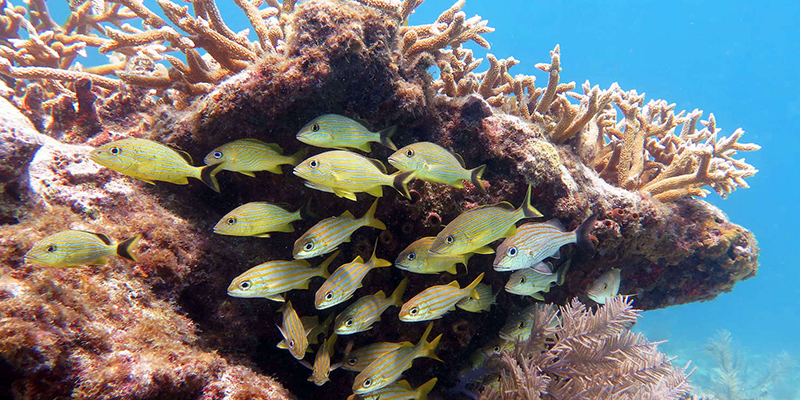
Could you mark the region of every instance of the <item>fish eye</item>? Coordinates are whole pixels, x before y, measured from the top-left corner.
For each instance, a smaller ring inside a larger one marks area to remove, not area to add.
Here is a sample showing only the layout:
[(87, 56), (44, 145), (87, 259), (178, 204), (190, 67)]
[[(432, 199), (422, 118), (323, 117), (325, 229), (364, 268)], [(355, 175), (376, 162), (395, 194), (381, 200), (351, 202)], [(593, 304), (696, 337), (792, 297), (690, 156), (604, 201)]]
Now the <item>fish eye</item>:
[(355, 358), (351, 358), (346, 362), (351, 366), (352, 366), (356, 365), (357, 361), (357, 359)]
[(512, 257), (516, 256), (517, 252), (517, 248), (514, 246), (515, 247), (510, 247), (507, 251), (507, 255), (511, 257)]
[(371, 379), (366, 379), (362, 384), (362, 386), (366, 388), (370, 386), (371, 386)]
[(353, 324), (353, 319), (348, 319), (345, 323), (346, 326), (349, 327)]
[(248, 281), (244, 281), (240, 283), (239, 286), (240, 289), (245, 290), (249, 289), (251, 286), (250, 282)]
[(120, 151), (121, 150), (117, 147), (111, 147), (109, 150), (110, 153), (115, 155), (119, 153)]
[(419, 310), (417, 307), (415, 307), (409, 310), (409, 314), (413, 316), (414, 315), (418, 314)]
[(47, 252), (51, 252), (51, 253), (56, 251), (57, 247), (55, 245), (51, 245), (47, 248)]
[(213, 151), (212, 157), (216, 159), (220, 159), (223, 155), (222, 152), (216, 151), (214, 153)]
[(519, 284), (524, 284), (526, 280), (524, 276), (522, 277), (521, 277), (519, 282), (521, 283)]
[(305, 251), (309, 251), (313, 249), (314, 247), (314, 246), (313, 242), (307, 242), (303, 247), (303, 248)]
[(318, 166), (318, 162), (316, 160), (312, 160), (309, 162), (309, 166), (312, 168), (316, 168)]
[(603, 289), (604, 290), (606, 290), (608, 288), (608, 284), (604, 284)]
[(410, 261), (412, 261), (416, 258), (416, 254), (412, 252), (407, 255), (407, 259)]
[(495, 353), (499, 353), (501, 351), (501, 347), (498, 345), (499, 346), (495, 346), (493, 349)]
[(331, 300), (333, 298), (332, 293), (333, 292), (329, 292), (325, 295), (325, 299), (327, 300)]
[(289, 343), (289, 347), (294, 348), (295, 344), (296, 343), (292, 340), (290, 340)]
[(452, 244), (454, 240), (454, 237), (452, 235), (445, 237), (445, 242), (448, 244)]
[(525, 321), (523, 320), (524, 321), (520, 321), (519, 325), (519, 329), (521, 329), (525, 327)]
[(313, 124), (311, 128), (313, 132), (316, 132), (320, 130), (320, 128), (319, 124), (315, 124), (317, 123)]
[(410, 158), (414, 156), (414, 151), (412, 149), (408, 149), (405, 153), (406, 156)]
[(231, 225), (235, 224), (236, 223), (236, 219), (234, 218), (229, 218), (227, 221), (228, 224)]

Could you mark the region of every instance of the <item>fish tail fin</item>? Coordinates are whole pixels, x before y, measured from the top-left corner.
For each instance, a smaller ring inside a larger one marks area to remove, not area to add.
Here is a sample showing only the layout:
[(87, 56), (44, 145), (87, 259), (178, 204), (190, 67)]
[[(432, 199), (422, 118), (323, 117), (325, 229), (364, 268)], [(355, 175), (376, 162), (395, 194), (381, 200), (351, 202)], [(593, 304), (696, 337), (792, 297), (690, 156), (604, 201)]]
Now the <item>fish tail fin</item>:
[(480, 299), (480, 295), (479, 294), (475, 289), (477, 286), (481, 281), (484, 276), (484, 275), (483, 271), (475, 280), (466, 287), (463, 290), (470, 296), (476, 299)]
[(329, 354), (333, 352), (334, 347), (338, 337), (337, 333), (333, 332), (330, 336), (330, 337), (325, 339), (324, 344), (326, 344), (326, 349)]
[(433, 322), (430, 322), (417, 345), (415, 346), (417, 349), (417, 356), (413, 358), (426, 357), (434, 359), (438, 361), (443, 361), (437, 357), (435, 353), (435, 350), (438, 345), (442, 335), (437, 336), (433, 341), (427, 343), (427, 339), (431, 331), (433, 326)]
[(116, 251), (118, 255), (124, 258), (135, 262), (137, 260), (132, 250), (138, 243), (142, 237), (141, 233), (136, 235), (118, 244)]
[(375, 217), (376, 208), (377, 208), (378, 199), (376, 199), (371, 206), (367, 213), (362, 217), (365, 221), (365, 226), (373, 227), (382, 230), (386, 230), (386, 227), (384, 223), (376, 218)]
[(400, 172), (394, 175), (393, 176), (393, 187), (405, 197), (410, 200), (411, 196), (407, 186), (409, 182), (415, 178), (416, 171), (410, 171), (406, 172)]
[(558, 275), (556, 280), (556, 284), (559, 286), (563, 285), (565, 281), (566, 275), (571, 265), (571, 259), (567, 261), (558, 269), (557, 273)]
[(591, 233), (598, 218), (598, 214), (594, 213), (582, 223), (576, 230), (576, 241), (579, 246), (588, 252), (595, 252), (595, 247), (594, 243), (592, 239)]
[(397, 148), (396, 145), (392, 142), (391, 137), (395, 134), (398, 126), (394, 125), (385, 129), (384, 129), (379, 132), (380, 140), (381, 144), (396, 152)]
[(309, 198), (305, 205), (298, 210), (298, 214), (301, 220), (313, 220), (318, 218), (319, 216), (315, 213), (311, 211), (311, 198)]
[(372, 263), (372, 268), (387, 267), (392, 265), (392, 263), (388, 261), (383, 259), (377, 258), (376, 254), (378, 238), (376, 240), (371, 258), (369, 259), (368, 263)]
[(403, 304), (402, 297), (407, 287), (408, 279), (404, 278), (394, 291), (392, 293), (390, 297), (393, 305), (398, 307)]
[(427, 396), (432, 390), (436, 384), (439, 378), (434, 377), (416, 389), (417, 395), (418, 400), (427, 400)]
[(295, 166), (304, 160), (309, 150), (309, 147), (305, 147), (288, 157), (287, 163), (290, 165)]
[(461, 263), (465, 266), (465, 272), (469, 273), (468, 272), (468, 265), (469, 259), (476, 253), (468, 253), (464, 255), (463, 256)]
[(341, 253), (338, 249), (337, 251), (327, 258), (320, 264), (318, 268), (320, 271), (320, 276), (326, 279), (330, 276), (329, 270), (328, 270), (330, 265), (335, 258)]
[(485, 185), (482, 180), (482, 176), (485, 171), (486, 165), (484, 164), (470, 170), (471, 175), (470, 180), (475, 187), (483, 194), (487, 194), (487, 191)]
[(525, 198), (521, 207), (526, 218), (536, 218), (544, 216), (538, 210), (531, 205), (531, 196), (532, 188), (530, 184), (529, 184)]
[(216, 174), (223, 169), (223, 163), (218, 163), (202, 167), (200, 175), (200, 180), (216, 192), (220, 194), (220, 189), (219, 184), (216, 178)]

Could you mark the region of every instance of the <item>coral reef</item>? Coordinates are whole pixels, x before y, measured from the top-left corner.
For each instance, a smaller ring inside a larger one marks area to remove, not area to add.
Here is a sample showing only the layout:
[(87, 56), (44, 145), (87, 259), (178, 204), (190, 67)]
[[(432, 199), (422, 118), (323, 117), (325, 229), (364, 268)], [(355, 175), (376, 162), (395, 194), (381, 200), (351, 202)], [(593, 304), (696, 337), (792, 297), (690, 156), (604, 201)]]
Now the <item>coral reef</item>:
[[(712, 298), (757, 273), (758, 248), (751, 232), (729, 221), (720, 210), (693, 196), (704, 196), (707, 186), (723, 195), (746, 185), (744, 179), (757, 171), (734, 155), (758, 146), (738, 143), (742, 130), (720, 140), (713, 115), (697, 129), (701, 112), (675, 113), (672, 105), (613, 87), (604, 90), (584, 84), (582, 93), (559, 81), (560, 49), (552, 50), (550, 63), (536, 66), (549, 75), (546, 87), (536, 88), (534, 77), (508, 74), (517, 61), (488, 55), (489, 70), (476, 74), (481, 61), (461, 45), (467, 41), (489, 48), (483, 34), (493, 31), (481, 17), (466, 18), (459, 0), (429, 25), (403, 26), (421, 0), (341, 2), (327, 0), (235, 1), (247, 16), (258, 39), (228, 29), (213, 0), (192, 0), (192, 10), (168, 0), (158, 0), (166, 21), (139, 1), (77, 2), (65, 24), (57, 25), (41, 0), (32, 0), (23, 8), (4, 0), (0, 26), (0, 88), (3, 125), (0, 155), (13, 161), (0, 170), (0, 258), (0, 330), (11, 339), (0, 344), (0, 370), (14, 395), (21, 398), (68, 396), (127, 397), (290, 398), (281, 383), (298, 396), (349, 395), (352, 376), (341, 370), (331, 371), (331, 381), (322, 389), (306, 382), (307, 370), (275, 345), (280, 341), (278, 303), (227, 297), (225, 290), (233, 277), (263, 261), (289, 258), (295, 235), (276, 235), (269, 239), (213, 236), (212, 227), (223, 214), (248, 201), (286, 202), (298, 207), (310, 200), (312, 210), (324, 218), (350, 210), (355, 216), (365, 213), (369, 202), (354, 203), (306, 188), (292, 175), (259, 173), (256, 178), (224, 172), (219, 175), (222, 194), (213, 193), (200, 184), (148, 186), (95, 165), (86, 158), (90, 148), (120, 137), (143, 137), (181, 148), (198, 160), (217, 145), (247, 137), (277, 143), (289, 154), (301, 149), (294, 135), (309, 120), (329, 112), (367, 120), (375, 127), (398, 126), (397, 145), (429, 140), (462, 155), (468, 166), (486, 164), (487, 195), (468, 183), (463, 190), (415, 180), (411, 202), (389, 191), (379, 202), (377, 216), (389, 228), (380, 237), (376, 256), (392, 260), (403, 247), (423, 236), (433, 236), (464, 209), (505, 200), (518, 204), (529, 183), (534, 187), (533, 204), (549, 218), (559, 218), (571, 230), (593, 212), (601, 216), (593, 232), (599, 243), (596, 255), (565, 247), (561, 257), (573, 259), (565, 284), (544, 297), (560, 305), (584, 293), (588, 284), (610, 267), (622, 270), (621, 294), (633, 294), (637, 309), (650, 309)], [(22, 264), (22, 254), (38, 239), (67, 228), (102, 231), (117, 239), (143, 233), (137, 264), (116, 260), (108, 266), (54, 271)], [(437, 354), (444, 360), (458, 360), (493, 337), (506, 315), (528, 301), (502, 292), (492, 313), (450, 313), (436, 323), (434, 335), (445, 332)], [(417, 341), (424, 327), (387, 317), (371, 330), (353, 337), (357, 347), (375, 341)], [(406, 376), (415, 387), (437, 374), (445, 386), (453, 382), (460, 365), (419, 359)], [(397, 287), (404, 274), (396, 268), (381, 268), (364, 278), (364, 294)], [(378, 232), (356, 232), (336, 262), (369, 257)], [(502, 287), (507, 275), (488, 271), (492, 256), (475, 255), (460, 282), (466, 284), (483, 271), (492, 288)], [(291, 292), (291, 299), (301, 317), (318, 314), (310, 300), (319, 283), (312, 281), (310, 292)], [(450, 275), (409, 276), (408, 294), (455, 279)], [(84, 67), (75, 61), (88, 45), (109, 56), (108, 65)], [(370, 156), (385, 160), (390, 150), (377, 147)], [(315, 221), (297, 221), (298, 236)], [(441, 70), (437, 80), (426, 71), (434, 65)], [(590, 313), (576, 304), (564, 310)]]

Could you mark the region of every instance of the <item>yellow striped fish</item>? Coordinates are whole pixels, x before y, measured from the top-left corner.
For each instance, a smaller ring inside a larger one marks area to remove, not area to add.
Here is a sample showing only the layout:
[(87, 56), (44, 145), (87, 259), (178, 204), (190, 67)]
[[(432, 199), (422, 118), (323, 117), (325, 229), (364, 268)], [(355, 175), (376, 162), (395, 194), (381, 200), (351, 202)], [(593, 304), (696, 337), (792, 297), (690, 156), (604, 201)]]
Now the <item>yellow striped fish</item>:
[(436, 274), (440, 272), (445, 271), (455, 275), (457, 272), (457, 264), (462, 264), (466, 267), (469, 259), (474, 253), (463, 254), (452, 256), (442, 256), (431, 254), (428, 250), (436, 237), (423, 237), (410, 245), (402, 252), (398, 256), (395, 262), (395, 266), (400, 269), (419, 274)]
[(485, 194), (486, 190), (482, 178), (486, 165), (482, 165), (470, 170), (466, 170), (464, 160), (457, 154), (451, 153), (437, 144), (429, 142), (417, 142), (399, 149), (389, 157), (388, 162), (400, 171), (416, 171), (416, 178), (425, 180), (429, 182), (442, 183), (458, 188), (463, 188), (463, 180), (471, 181), (473, 185)]
[(605, 272), (596, 279), (587, 290), (587, 296), (591, 299), (599, 304), (605, 304), (608, 298), (615, 296), (619, 293), (619, 289), (621, 281), (620, 269), (616, 268), (613, 268)]
[(321, 286), (315, 294), (315, 307), (319, 310), (325, 309), (334, 306), (351, 298), (356, 290), (362, 286), (362, 281), (365, 276), (371, 269), (390, 266), (392, 264), (385, 260), (377, 258), (375, 254), (375, 249), (370, 259), (365, 264), (359, 255), (353, 262), (340, 266)]
[(530, 204), (531, 196), (531, 187), (529, 184), (526, 196), (520, 208), (516, 209), (509, 203), (505, 202), (477, 207), (462, 213), (447, 225), (437, 236), (430, 248), (431, 253), (441, 255), (455, 255), (473, 252), (481, 254), (490, 254), (495, 252), (487, 245), (498, 239), (513, 236), (516, 232), (516, 222), (524, 218), (534, 218), (543, 216)]
[(400, 172), (390, 175), (386, 174), (386, 168), (380, 161), (372, 159), (347, 151), (335, 150), (312, 156), (297, 165), (294, 169), (294, 174), (306, 180), (305, 185), (311, 188), (336, 194), (338, 196), (357, 201), (355, 193), (366, 192), (376, 197), (381, 197), (383, 193), (382, 186), (392, 186), (407, 198), (411, 198), (407, 186), (408, 182), (414, 178), (415, 172)]
[(282, 294), (295, 289), (307, 289), (310, 278), (319, 276), (325, 278), (329, 277), (328, 267), (340, 252), (337, 251), (314, 269), (306, 260), (295, 260), (289, 261), (277, 260), (259, 264), (233, 279), (227, 290), (228, 296), (243, 298), (265, 298), (275, 301), (283, 302), (284, 298)]
[(435, 350), (442, 336), (441, 334), (432, 341), (427, 343), (427, 338), (434, 324), (430, 323), (421, 338), (417, 345), (405, 344), (397, 349), (384, 353), (357, 375), (352, 388), (355, 394), (361, 394), (375, 391), (394, 383), (401, 376), (403, 372), (411, 368), (414, 359), (424, 357), (432, 358), (438, 361), (442, 361), (435, 354)]
[(106, 264), (111, 256), (116, 255), (132, 261), (137, 261), (132, 251), (142, 236), (138, 235), (116, 244), (106, 234), (75, 230), (67, 230), (47, 237), (35, 243), (32, 247), (24, 256), (25, 263), (56, 267), (74, 267), (78, 266)]
[(216, 192), (220, 192), (219, 185), (216, 179), (216, 174), (223, 168), (223, 164), (214, 164), (202, 167), (191, 166), (192, 159), (186, 152), (180, 152), (162, 144), (150, 140), (137, 138), (129, 138), (111, 142), (96, 148), (90, 152), (89, 158), (93, 161), (112, 170), (143, 181), (152, 184), (156, 181), (164, 181), (176, 184), (188, 184), (188, 176), (200, 180)]
[(331, 365), (331, 360), (334, 351), (334, 347), (337, 337), (336, 332), (329, 337), (325, 339), (318, 349), (315, 358), (314, 365), (307, 364), (309, 363), (301, 359), (301, 364), (312, 370), (312, 374), (307, 380), (313, 382), (318, 386), (322, 386), (329, 381), (329, 373), (339, 367), (337, 364)]
[(292, 306), (291, 301), (287, 301), (279, 311), (283, 313), (283, 319), (282, 326), (277, 326), (284, 339), (278, 343), (277, 347), (283, 349), (288, 349), (293, 356), (299, 360), (303, 359), (307, 350), (309, 343), (307, 337), (311, 330), (304, 327), (301, 320)]
[(399, 315), (400, 320), (406, 322), (415, 322), (431, 320), (440, 318), (449, 311), (455, 309), (455, 304), (462, 299), (471, 296), (478, 299), (479, 295), (475, 290), (476, 286), (479, 284), (485, 274), (482, 273), (471, 283), (462, 290), (456, 280), (449, 284), (432, 286), (424, 290), (405, 303), (401, 308)]
[(346, 360), (341, 367), (346, 370), (359, 372), (363, 370), (383, 354), (397, 349), (405, 345), (410, 346), (414, 346), (409, 342), (401, 342), (397, 343), (389, 342), (376, 342), (352, 351), (346, 356)]
[(433, 378), (428, 381), (414, 390), (406, 380), (402, 380), (397, 383), (375, 391), (359, 395), (353, 394), (348, 397), (348, 400), (427, 400), (427, 396), (437, 383), (438, 378)]
[(382, 290), (375, 294), (362, 297), (349, 306), (340, 314), (336, 318), (334, 325), (335, 332), (340, 335), (347, 335), (365, 331), (371, 329), (373, 323), (380, 320), (381, 315), (389, 306), (396, 306), (398, 307), (402, 305), (402, 297), (404, 293), (408, 282), (407, 278), (402, 280), (389, 298), (387, 298)]
[[(531, 335), (533, 326), (533, 314), (543, 313), (549, 308), (553, 308), (553, 304), (534, 303), (515, 314), (508, 317), (506, 322), (499, 332), (499, 336), (501, 339), (514, 342), (518, 340), (525, 341), (529, 339)], [(558, 324), (558, 320), (556, 317), (550, 326), (554, 326)]]
[(398, 150), (391, 140), (391, 136), (396, 132), (396, 125), (377, 132), (372, 132), (358, 122), (340, 115), (332, 114), (325, 114), (314, 119), (303, 127), (295, 136), (299, 141), (317, 147), (341, 149), (348, 148), (353, 148), (368, 152), (372, 151), (370, 142), (378, 142), (393, 150)]
[[(530, 296), (541, 301), (545, 301), (541, 293), (548, 293), (551, 287), (555, 285), (561, 285), (565, 282), (565, 277), (572, 260), (568, 260), (565, 264), (561, 266), (557, 272), (547, 275), (541, 274), (536, 268), (528, 268), (515, 271), (510, 277), (505, 286), (506, 291), (513, 294), (525, 296)], [(550, 269), (550, 267), (539, 267), (539, 269)]]
[(475, 291), (478, 295), (478, 297), (468, 296), (459, 301), (455, 306), (469, 312), (478, 312), (489, 311), (492, 304), (495, 304), (497, 294), (493, 293), (491, 286), (481, 283), (475, 287)]
[(372, 227), (382, 230), (386, 229), (385, 224), (374, 217), (377, 206), (377, 198), (363, 217), (356, 219), (348, 210), (338, 217), (332, 217), (324, 219), (313, 226), (298, 239), (294, 242), (293, 255), (295, 259), (305, 259), (328, 253), (337, 249), (339, 245), (345, 242), (349, 242), (351, 236), (355, 231), (364, 226)]
[(307, 205), (294, 212), (290, 212), (279, 206), (265, 202), (250, 202), (236, 208), (223, 216), (214, 227), (214, 233), (233, 236), (252, 236), (265, 238), (270, 237), (269, 232), (294, 232), (294, 228), (291, 223), (297, 220), (309, 218)]
[(204, 163), (208, 165), (222, 163), (224, 170), (237, 172), (251, 177), (255, 176), (253, 172), (260, 171), (266, 171), (277, 174), (282, 174), (281, 165), (296, 165), (305, 157), (306, 149), (301, 150), (290, 156), (285, 156), (281, 147), (274, 143), (266, 143), (256, 139), (247, 138), (233, 141), (215, 148), (205, 156)]
[(576, 243), (587, 251), (594, 252), (594, 246), (590, 235), (598, 215), (594, 214), (587, 219), (574, 231), (566, 231), (559, 221), (555, 219), (542, 223), (526, 223), (517, 228), (516, 234), (505, 239), (497, 249), (497, 254), (493, 263), (494, 271), (510, 271), (522, 269), (535, 265), (546, 258), (556, 256), (561, 246), (572, 243)]

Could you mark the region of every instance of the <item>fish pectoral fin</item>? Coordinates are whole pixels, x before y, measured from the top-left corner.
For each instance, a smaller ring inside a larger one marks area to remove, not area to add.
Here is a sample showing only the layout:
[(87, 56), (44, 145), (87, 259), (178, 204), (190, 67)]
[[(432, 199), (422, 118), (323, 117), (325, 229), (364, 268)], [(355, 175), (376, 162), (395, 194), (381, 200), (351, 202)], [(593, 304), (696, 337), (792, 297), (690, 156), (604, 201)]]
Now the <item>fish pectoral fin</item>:
[(259, 234), (253, 235), (254, 237), (265, 238), (269, 238), (270, 236), (270, 234), (268, 233), (263, 233)]
[(272, 295), (266, 296), (267, 299), (278, 302), (285, 302), (285, 299), (282, 294), (274, 294), (276, 295)]
[(333, 193), (338, 196), (341, 197), (354, 201), (358, 201), (357, 200), (355, 193), (348, 191), (336, 188), (332, 188)]
[(371, 195), (375, 197), (382, 197), (383, 193), (383, 191), (382, 186), (376, 186), (367, 190), (366, 192)]
[(544, 297), (539, 293), (535, 293), (530, 296), (537, 300), (542, 301), (544, 301)]
[(249, 171), (236, 171), (239, 172), (241, 174), (251, 177), (255, 177), (255, 174), (253, 172)]
[(474, 253), (483, 254), (494, 254), (495, 252), (493, 249), (487, 246), (483, 246), (475, 250), (473, 250)]
[[(152, 185), (156, 185), (156, 184), (153, 180), (143, 179), (140, 178), (141, 181), (148, 183)], [(188, 184), (188, 179), (187, 182)]]
[(288, 347), (285, 343), (285, 340), (283, 340), (277, 344), (276, 347), (280, 349), (288, 349)]

